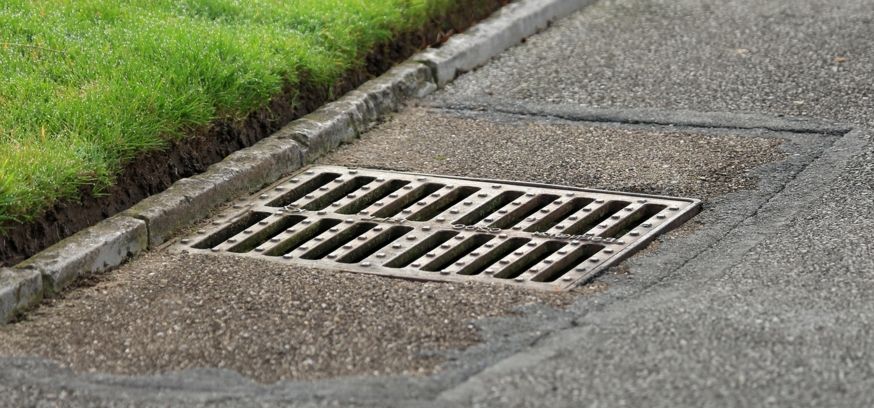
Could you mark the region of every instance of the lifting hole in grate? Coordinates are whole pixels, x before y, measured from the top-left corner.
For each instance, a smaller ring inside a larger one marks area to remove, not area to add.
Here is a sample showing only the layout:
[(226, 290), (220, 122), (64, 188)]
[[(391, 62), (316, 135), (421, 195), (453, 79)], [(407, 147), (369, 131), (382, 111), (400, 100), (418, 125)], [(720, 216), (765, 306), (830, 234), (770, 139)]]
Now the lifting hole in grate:
[(636, 228), (668, 207), (662, 205), (652, 204), (646, 204), (629, 215), (603, 233), (602, 236), (610, 238), (620, 238)]
[(512, 238), (505, 241), (484, 255), (476, 259), (470, 264), (459, 271), (458, 274), (463, 275), (476, 275), (481, 273), (511, 253), (520, 248), (531, 240), (524, 238)]
[(408, 250), (404, 252), (385, 264), (386, 267), (395, 268), (402, 268), (407, 266), (413, 262), (452, 238), (460, 233), (456, 231), (438, 231)]
[(541, 194), (536, 196), (505, 216), (490, 225), (490, 227), (503, 229), (510, 228), (518, 223), (559, 198), (557, 195)]
[(252, 235), (229, 249), (230, 252), (243, 253), (251, 251), (270, 239), (278, 235), (287, 229), (295, 225), (306, 218), (302, 216), (286, 216), (270, 224), (265, 228)]
[(394, 226), (389, 228), (380, 234), (354, 249), (339, 259), (338, 262), (345, 263), (355, 263), (359, 262), (413, 230), (413, 227), (398, 226)]
[(320, 219), (301, 231), (295, 233), (265, 253), (265, 255), (272, 256), (281, 256), (289, 253), (315, 237), (322, 234), (335, 226), (340, 224), (341, 220), (331, 219)]
[(341, 214), (355, 214), (367, 208), (410, 183), (409, 181), (401, 180), (391, 180), (377, 187), (372, 191), (346, 205), (338, 210), (336, 211)]
[(340, 175), (336, 173), (321, 173), (316, 176), (308, 180), (302, 184), (293, 188), (267, 204), (267, 206), (274, 207), (282, 207), (293, 203), (318, 189), (323, 186), (340, 177)]
[(406, 218), (411, 221), (427, 221), (435, 217), (444, 211), (467, 198), (479, 190), (479, 188), (473, 187), (460, 187), (454, 189), (447, 194), (432, 203), (421, 210)]
[(374, 181), (376, 177), (369, 177), (359, 176), (344, 182), (339, 186), (325, 194), (321, 195), (313, 201), (305, 205), (303, 208), (312, 211), (317, 211), (326, 208), (335, 202), (341, 199), (347, 195)]
[(444, 184), (426, 183), (416, 188), (392, 202), (373, 214), (374, 217), (387, 218), (394, 216), (423, 198), (443, 188)]
[(594, 210), (587, 216), (576, 223), (565, 229), (564, 233), (571, 235), (583, 234), (593, 229), (630, 204), (629, 202), (621, 201), (610, 201)]
[(517, 277), (532, 267), (548, 257), (566, 245), (565, 243), (556, 241), (548, 241), (538, 246), (533, 250), (528, 252), (495, 275), (496, 278), (512, 279)]
[(334, 235), (301, 256), (302, 259), (313, 260), (322, 258), (369, 231), (378, 225), (374, 223), (356, 223)]
[(595, 255), (604, 248), (603, 246), (590, 244), (581, 246), (542, 272), (537, 275), (531, 280), (537, 282), (553, 282), (560, 278), (581, 263)]
[(478, 234), (472, 236), (451, 248), (442, 255), (438, 257), (433, 261), (424, 266), (421, 270), (432, 272), (438, 272), (444, 269), (448, 266), (457, 261), (494, 238), (494, 236), (485, 234)]
[(224, 242), (230, 238), (240, 233), (258, 222), (267, 218), (271, 214), (263, 212), (250, 212), (233, 221), (228, 225), (216, 232), (210, 235), (201, 241), (192, 246), (196, 249), (210, 249)]
[(455, 224), (470, 225), (476, 224), (495, 212), (525, 194), (518, 191), (506, 191), (493, 198), (455, 222)]

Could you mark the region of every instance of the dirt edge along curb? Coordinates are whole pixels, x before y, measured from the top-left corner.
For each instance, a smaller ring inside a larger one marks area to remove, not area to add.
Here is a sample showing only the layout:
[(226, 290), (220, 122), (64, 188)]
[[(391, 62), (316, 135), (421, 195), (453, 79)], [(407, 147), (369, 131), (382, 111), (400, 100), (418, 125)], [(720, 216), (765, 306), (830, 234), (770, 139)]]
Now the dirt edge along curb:
[(239, 195), (256, 191), (363, 133), (384, 116), (399, 109), (406, 100), (425, 96), (464, 72), (483, 64), (494, 56), (547, 26), (554, 19), (570, 13), (589, 4), (590, 0), (552, 0), (545, 4), (537, 0), (524, 0), (512, 4), (476, 26), (468, 33), (451, 38), (443, 47), (424, 51), (338, 99), (291, 123), (251, 146), (234, 152), (220, 162), (212, 165), (202, 174), (179, 180), (163, 192), (153, 195), (124, 211), (57, 243), (14, 267), (0, 270), (14, 279), (0, 280), (0, 324), (10, 321), (44, 297), (60, 292), (81, 276), (108, 271), (147, 249), (157, 247), (171, 238), (176, 231), (204, 217), (217, 206)]

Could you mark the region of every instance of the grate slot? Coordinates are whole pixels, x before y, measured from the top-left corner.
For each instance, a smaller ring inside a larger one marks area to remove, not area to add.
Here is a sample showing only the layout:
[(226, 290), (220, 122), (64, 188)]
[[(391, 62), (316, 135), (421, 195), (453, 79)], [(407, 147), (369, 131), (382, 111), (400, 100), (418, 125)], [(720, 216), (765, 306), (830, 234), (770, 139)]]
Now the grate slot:
[(387, 245), (403, 236), (413, 230), (413, 227), (399, 226), (395, 226), (390, 228), (359, 246), (354, 249), (339, 259), (338, 262), (345, 263), (356, 263), (361, 261)]
[(566, 256), (562, 258), (551, 266), (535, 276), (531, 281), (540, 282), (553, 282), (560, 278), (581, 263), (596, 254), (604, 248), (603, 246), (590, 244), (581, 246)]
[(483, 245), (494, 238), (494, 235), (482, 234), (478, 234), (470, 237), (447, 251), (433, 261), (424, 266), (422, 270), (433, 272), (438, 272), (449, 266), (469, 253), (479, 247)]
[(609, 228), (601, 234), (603, 237), (612, 238), (618, 238), (622, 237), (642, 224), (662, 211), (667, 207), (663, 205), (651, 204), (645, 204)]
[(481, 273), (489, 267), (524, 245), (531, 240), (524, 238), (512, 238), (505, 241), (487, 253), (476, 259), (457, 273), (463, 275), (476, 275)]
[(391, 180), (382, 184), (370, 192), (339, 209), (335, 212), (342, 214), (355, 214), (367, 208), (389, 195), (400, 189), (411, 182), (404, 180)]
[(559, 198), (557, 195), (541, 194), (536, 196), (524, 204), (520, 205), (517, 209), (512, 211), (508, 214), (490, 225), (490, 227), (503, 229), (510, 228), (518, 223)]
[(331, 253), (377, 226), (375, 223), (356, 223), (328, 239), (302, 255), (301, 258), (311, 260), (320, 259)]
[(392, 217), (425, 197), (436, 192), (445, 186), (441, 184), (431, 183), (427, 183), (417, 187), (408, 193), (393, 201), (373, 214), (374, 217), (385, 218)]
[(623, 201), (611, 201), (593, 210), (589, 215), (567, 228), (563, 233), (571, 235), (582, 234), (591, 230), (611, 217), (611, 216), (630, 204), (629, 202)]
[(454, 189), (448, 193), (409, 217), (406, 218), (411, 221), (426, 221), (431, 219), (480, 190), (479, 188), (473, 187), (460, 187)]
[(530, 268), (539, 263), (566, 245), (565, 243), (556, 241), (548, 241), (528, 252), (513, 262), (495, 275), (496, 278), (511, 279), (518, 277)]
[(307, 210), (314, 211), (321, 210), (328, 207), (332, 203), (341, 199), (347, 195), (359, 189), (363, 186), (375, 180), (375, 177), (371, 177), (359, 176), (360, 177), (355, 177), (343, 183), (339, 186), (320, 196), (319, 196), (312, 201), (306, 204), (303, 208)]
[(404, 252), (385, 264), (386, 267), (397, 268), (403, 268), (449, 240), (460, 233), (453, 231), (438, 231), (408, 250)]
[(210, 249), (224, 242), (271, 215), (271, 214), (263, 212), (250, 212), (235, 220), (228, 225), (193, 245), (192, 247), (198, 249)]
[(563, 221), (572, 214), (583, 208), (595, 200), (587, 198), (574, 198), (557, 209), (551, 212), (537, 222), (525, 229), (525, 231), (532, 232), (544, 232), (549, 230)]
[(302, 221), (307, 218), (300, 216), (286, 216), (281, 218), (277, 221), (270, 224), (244, 240), (228, 249), (228, 251), (238, 253), (243, 253), (251, 251), (270, 239), (278, 235), (287, 229)]
[(471, 225), (476, 224), (496, 211), (524, 195), (524, 192), (514, 191), (505, 191), (469, 213), (460, 219), (454, 222), (454, 224)]
[(295, 202), (323, 186), (340, 177), (340, 174), (334, 173), (320, 173), (298, 186), (283, 194), (265, 205), (272, 207), (283, 207)]
[(331, 219), (320, 219), (301, 231), (294, 234), (281, 242), (269, 250), (265, 252), (265, 255), (272, 256), (281, 256), (289, 253), (315, 237), (327, 231), (333, 227), (340, 224), (341, 220)]

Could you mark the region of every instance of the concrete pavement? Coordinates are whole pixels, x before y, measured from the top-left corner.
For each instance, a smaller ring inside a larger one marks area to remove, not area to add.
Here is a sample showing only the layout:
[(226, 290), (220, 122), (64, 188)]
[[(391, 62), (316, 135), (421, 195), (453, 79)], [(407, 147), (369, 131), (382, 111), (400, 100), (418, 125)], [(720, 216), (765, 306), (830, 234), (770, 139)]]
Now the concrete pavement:
[[(171, 308), (127, 308), (101, 316), (100, 305), (132, 295), (190, 302), (178, 275), (195, 267), (197, 277), (226, 276), (230, 285), (241, 281), (240, 271), (256, 280), (295, 272), (268, 265), (225, 271), (154, 252), (1, 333), (0, 402), (87, 406), (238, 405), (301, 406), (870, 406), (874, 400), (874, 359), (871, 339), (874, 314), (871, 244), (874, 206), (870, 88), (874, 2), (772, 1), (639, 1), (602, 1), (570, 17), (368, 133), (361, 140), (325, 158), (322, 162), (695, 196), (705, 199), (705, 211), (575, 296), (572, 302), (480, 288), (457, 287), (448, 295), (433, 283), (428, 290), (442, 293), (417, 299), (415, 284), (379, 278), (353, 279), (348, 292), (327, 298), (335, 310), (366, 304), (372, 313), (362, 318), (346, 312), (336, 326), (350, 343), (321, 343), (304, 337), (294, 344), (302, 349), (315, 344), (328, 356), (345, 349), (397, 353), (398, 358), (375, 359), (379, 367), (353, 359), (351, 369), (332, 371), (330, 361), (301, 372), (296, 361), (252, 362), (203, 351), (195, 366), (176, 359), (144, 368), (129, 363), (151, 355), (114, 353), (129, 328), (183, 322), (215, 317), (209, 308), (186, 307), (180, 318)], [(248, 327), (256, 333), (239, 354), (255, 358), (276, 344), (263, 338), (295, 332), (296, 318), (277, 316), (244, 291), (220, 292), (207, 284), (199, 295), (222, 294), (213, 303), (243, 308), (229, 323), (275, 317), (267, 328)], [(303, 277), (258, 287), (265, 300), (296, 296), (304, 320), (327, 316), (319, 311), (329, 290), (302, 290), (321, 275), (330, 286), (345, 278), (327, 271), (302, 271)], [(428, 343), (398, 330), (383, 336), (366, 332), (379, 314), (425, 326), (447, 301), (467, 305), (471, 313), (452, 314), (440, 327), (444, 342)], [(468, 347), (470, 317), (504, 315), (475, 321), (482, 343)], [(49, 336), (81, 336), (78, 347), (59, 347)], [(143, 344), (160, 344), (154, 332), (136, 332)], [(496, 296), (490, 307), (470, 306), (486, 293)], [(68, 316), (79, 316), (80, 329), (60, 325)], [(528, 303), (521, 314), (509, 315), (518, 303)], [(169, 259), (182, 265), (181, 270), (161, 265)], [(257, 383), (259, 379), (284, 378), (277, 383)], [(386, 301), (362, 302), (375, 294)], [(106, 338), (108, 347), (88, 345)], [(128, 285), (133, 276), (147, 285)], [(151, 285), (163, 281), (175, 291)], [(209, 329), (192, 333), (209, 338)], [(101, 328), (89, 335), (81, 327)], [(388, 347), (400, 338), (403, 348)]]

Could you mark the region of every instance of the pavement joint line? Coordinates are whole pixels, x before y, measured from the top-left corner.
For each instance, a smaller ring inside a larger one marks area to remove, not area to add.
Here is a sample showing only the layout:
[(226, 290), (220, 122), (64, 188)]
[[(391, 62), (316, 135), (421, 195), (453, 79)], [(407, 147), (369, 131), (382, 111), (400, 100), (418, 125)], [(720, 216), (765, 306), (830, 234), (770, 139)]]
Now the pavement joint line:
[[(817, 161), (828, 151), (834, 147), (839, 141), (853, 133), (861, 131), (860, 129), (854, 129), (842, 137), (836, 138), (816, 154), (800, 169), (796, 172), (772, 194), (748, 215), (735, 222), (716, 238), (712, 239), (710, 243), (687, 258), (682, 262), (630, 295), (637, 296), (650, 292), (673, 277), (680, 271), (703, 255), (724, 242), (726, 238), (732, 235), (748, 221), (758, 216), (758, 214), (778, 197), (811, 166)], [(573, 324), (554, 330), (553, 333), (584, 326), (583, 320), (591, 313), (602, 311), (610, 302), (606, 302), (578, 316), (573, 319)], [(722, 270), (727, 270), (742, 262), (742, 258), (738, 258), (737, 262), (725, 266)], [(745, 251), (749, 251), (754, 245)]]
[(332, 102), (293, 122), (252, 146), (233, 153), (201, 174), (177, 181), (167, 190), (149, 197), (129, 209), (61, 241), (9, 269), (19, 272), (33, 268), (42, 275), (44, 284), (32, 286), (35, 290), (21, 290), (27, 280), (15, 279), (0, 279), (0, 325), (37, 304), (43, 297), (58, 293), (81, 276), (111, 270), (144, 251), (157, 248), (171, 239), (180, 230), (207, 216), (213, 209), (235, 197), (251, 193), (304, 166), (321, 156), (354, 139), (411, 99), (424, 97), (453, 80), (462, 73), (482, 65), (511, 46), (549, 26), (552, 21), (590, 5), (595, 0), (522, 0), (506, 6), (465, 32), (453, 36), (439, 48), (429, 48)]
[[(863, 130), (859, 129), (854, 129), (844, 136), (835, 139), (815, 155), (800, 169), (796, 172), (772, 194), (765, 200), (749, 215), (740, 219), (707, 245), (688, 258), (679, 265), (666, 272), (646, 285), (637, 290), (631, 295), (636, 296), (651, 292), (655, 288), (672, 278), (680, 271), (703, 255), (722, 243), (746, 223), (759, 215), (761, 211), (775, 201), (794, 182), (809, 168), (843, 139)], [(605, 302), (574, 318), (572, 324), (553, 330), (553, 333), (584, 326), (583, 320), (592, 313), (602, 311), (605, 306), (616, 302)], [(722, 270), (729, 270), (741, 262), (743, 258), (738, 258), (736, 262), (725, 266)], [(749, 251), (755, 245), (751, 245), (745, 252)]]
[(673, 126), (693, 128), (737, 130), (761, 130), (802, 134), (820, 134), (834, 136), (842, 136), (853, 130), (855, 125), (845, 123), (831, 122), (806, 118), (791, 118), (758, 114), (726, 112), (705, 112), (682, 110), (641, 109), (633, 108), (597, 108), (563, 104), (508, 103), (500, 101), (478, 101), (469, 102), (448, 102), (444, 101), (424, 103), (419, 106), (449, 111), (466, 112), (499, 113), (525, 116), (548, 117), (573, 121), (597, 123), (615, 123), (619, 124)]
[[(729, 236), (740, 228), (748, 221), (757, 217), (761, 212), (778, 198), (794, 182), (809, 168), (816, 162), (822, 158), (824, 154), (835, 146), (841, 138), (837, 138), (816, 153), (805, 166), (792, 175), (786, 182), (782, 184), (778, 190), (765, 200), (747, 216), (741, 219), (729, 228), (709, 245), (702, 249), (693, 256), (689, 257), (681, 264), (664, 274), (649, 285), (641, 289), (640, 293), (643, 293), (664, 282), (704, 254), (710, 251), (717, 245), (721, 243)], [(743, 257), (739, 257), (736, 262), (726, 266), (721, 270), (726, 270), (731, 268), (743, 261)], [(751, 245), (745, 252), (747, 252), (755, 245)]]
[[(478, 387), (481, 382), (480, 377), (489, 372), (499, 372), (516, 367), (519, 356), (527, 356), (541, 361), (552, 357), (556, 354), (552, 350), (535, 348), (541, 343), (557, 334), (571, 330), (578, 330), (591, 324), (585, 320), (591, 315), (604, 312), (608, 307), (613, 306), (631, 296), (638, 297), (646, 293), (650, 293), (657, 287), (670, 279), (680, 271), (700, 257), (722, 243), (746, 223), (758, 216), (764, 208), (768, 207), (812, 166), (841, 141), (857, 133), (865, 132), (863, 129), (853, 129), (841, 137), (837, 137), (816, 154), (802, 167), (747, 216), (740, 219), (715, 238), (705, 247), (695, 253), (679, 265), (666, 272), (656, 279), (642, 287), (630, 293), (619, 294), (609, 301), (599, 302), (589, 305), (586, 309), (559, 326), (546, 330), (538, 335), (524, 347), (518, 347), (516, 352), (507, 354), (497, 362), (474, 372), (434, 396), (433, 401), (455, 401), (455, 395), (464, 390)], [(720, 269), (725, 270), (732, 268), (743, 261), (739, 257), (737, 261)]]

